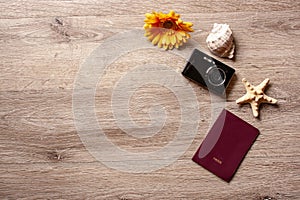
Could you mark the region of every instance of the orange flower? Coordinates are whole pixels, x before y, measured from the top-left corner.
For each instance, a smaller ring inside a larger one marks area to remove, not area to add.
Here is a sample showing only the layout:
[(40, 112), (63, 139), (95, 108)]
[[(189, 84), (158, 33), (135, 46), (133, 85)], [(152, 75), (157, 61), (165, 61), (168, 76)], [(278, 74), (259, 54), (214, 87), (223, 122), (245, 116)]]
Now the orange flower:
[(157, 45), (161, 48), (162, 46), (165, 50), (169, 49), (173, 49), (174, 47), (178, 48), (190, 38), (190, 34), (186, 32), (193, 32), (193, 29), (191, 27), (194, 25), (190, 22), (184, 22), (180, 19), (180, 15), (171, 10), (168, 14), (154, 12), (145, 14), (146, 18), (144, 21), (145, 36), (154, 44), (152, 45)]

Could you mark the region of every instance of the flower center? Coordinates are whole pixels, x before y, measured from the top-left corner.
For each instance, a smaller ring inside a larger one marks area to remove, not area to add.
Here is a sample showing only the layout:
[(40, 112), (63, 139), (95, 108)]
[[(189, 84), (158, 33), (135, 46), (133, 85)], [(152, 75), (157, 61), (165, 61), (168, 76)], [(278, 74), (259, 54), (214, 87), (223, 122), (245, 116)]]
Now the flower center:
[(163, 25), (164, 28), (171, 29), (173, 26), (173, 22), (170, 20), (168, 20), (164, 22)]

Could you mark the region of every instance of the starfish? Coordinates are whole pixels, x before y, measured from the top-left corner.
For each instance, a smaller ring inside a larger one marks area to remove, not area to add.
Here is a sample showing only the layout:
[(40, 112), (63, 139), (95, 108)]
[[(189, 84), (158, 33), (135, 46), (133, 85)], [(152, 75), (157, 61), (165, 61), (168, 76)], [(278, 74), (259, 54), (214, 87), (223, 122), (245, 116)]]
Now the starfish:
[(259, 113), (259, 105), (262, 103), (267, 103), (276, 104), (277, 102), (277, 100), (268, 96), (265, 93), (264, 95), (264, 91), (270, 80), (268, 78), (266, 79), (261, 83), (257, 86), (254, 86), (248, 82), (244, 77), (242, 80), (242, 81), (246, 89), (247, 93), (242, 97), (237, 100), (236, 101), (237, 104), (250, 103), (254, 117), (258, 117)]

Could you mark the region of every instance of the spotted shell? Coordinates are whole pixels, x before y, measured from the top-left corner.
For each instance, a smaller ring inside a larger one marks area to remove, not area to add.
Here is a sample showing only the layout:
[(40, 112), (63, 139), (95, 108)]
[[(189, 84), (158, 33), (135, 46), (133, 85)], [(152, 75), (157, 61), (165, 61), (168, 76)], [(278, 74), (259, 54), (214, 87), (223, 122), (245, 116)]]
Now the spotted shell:
[(232, 32), (228, 24), (219, 24), (215, 23), (212, 30), (211, 31), (206, 40), (207, 45), (209, 50), (214, 54), (221, 57), (226, 57), (232, 59), (234, 55), (235, 46)]

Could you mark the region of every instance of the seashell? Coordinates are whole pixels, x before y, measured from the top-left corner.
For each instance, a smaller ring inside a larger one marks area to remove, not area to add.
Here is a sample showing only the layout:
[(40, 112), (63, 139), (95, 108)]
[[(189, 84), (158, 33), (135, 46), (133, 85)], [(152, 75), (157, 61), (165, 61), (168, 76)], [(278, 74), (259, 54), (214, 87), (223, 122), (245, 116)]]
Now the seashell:
[(211, 31), (206, 40), (207, 45), (210, 51), (214, 54), (220, 57), (226, 57), (232, 59), (234, 55), (235, 46), (232, 32), (228, 24), (220, 24), (214, 23), (213, 29)]

